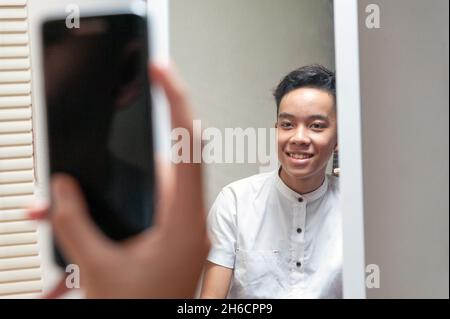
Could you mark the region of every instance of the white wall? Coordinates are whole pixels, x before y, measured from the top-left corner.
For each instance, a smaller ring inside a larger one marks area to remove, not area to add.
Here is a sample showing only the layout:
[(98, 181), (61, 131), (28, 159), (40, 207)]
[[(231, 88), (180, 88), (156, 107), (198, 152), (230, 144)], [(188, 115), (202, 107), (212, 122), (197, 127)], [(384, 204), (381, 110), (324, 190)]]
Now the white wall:
[[(184, 80), (187, 82), (196, 111), (196, 118), (202, 120), (202, 127), (230, 128), (258, 128), (273, 127), (276, 120), (276, 108), (271, 93), (283, 76), (292, 70), (306, 64), (319, 63), (334, 69), (334, 50), (332, 1), (325, 0), (170, 0), (170, 21), (171, 55)], [(210, 164), (207, 168), (207, 177), (208, 203), (211, 204), (222, 187), (231, 182), (259, 172), (259, 164)]]
[[(364, 209), (366, 264), (377, 263), (381, 270), (381, 287), (377, 289), (367, 289), (368, 298), (407, 298), (432, 297), (449, 298), (449, 203), (448, 199), (449, 149), (449, 113), (448, 72), (449, 68), (448, 23), (449, 2), (445, 0), (364, 0), (359, 2), (360, 26), (360, 47), (364, 193)], [(381, 29), (369, 29), (365, 27), (365, 6), (370, 3), (378, 4), (381, 11)]]

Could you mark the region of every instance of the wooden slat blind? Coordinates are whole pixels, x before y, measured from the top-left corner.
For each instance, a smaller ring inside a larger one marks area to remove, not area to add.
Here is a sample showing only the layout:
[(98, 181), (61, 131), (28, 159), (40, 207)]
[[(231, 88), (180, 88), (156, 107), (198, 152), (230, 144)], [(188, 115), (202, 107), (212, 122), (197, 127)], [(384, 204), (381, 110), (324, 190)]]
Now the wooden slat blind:
[(42, 284), (36, 227), (36, 223), (27, 219), (24, 209), (34, 198), (34, 168), (32, 122), (31, 70), (27, 16), (27, 0), (0, 0), (0, 298), (22, 298), (33, 297), (41, 292)]

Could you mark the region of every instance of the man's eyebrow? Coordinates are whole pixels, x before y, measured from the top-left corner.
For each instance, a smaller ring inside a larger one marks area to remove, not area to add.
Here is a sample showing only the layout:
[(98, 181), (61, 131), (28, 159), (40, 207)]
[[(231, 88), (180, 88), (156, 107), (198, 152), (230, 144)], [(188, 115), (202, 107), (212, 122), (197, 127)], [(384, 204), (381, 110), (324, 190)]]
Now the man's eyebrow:
[(293, 119), (296, 117), (292, 114), (284, 112), (280, 113), (278, 116), (278, 118), (282, 118)]
[[(319, 114), (313, 114), (315, 115), (308, 116), (308, 120), (318, 120), (329, 121), (329, 117), (325, 115)], [(290, 119), (295, 119), (295, 116), (292, 114), (284, 112), (283, 112), (278, 115), (278, 118), (283, 119), (283, 118)]]
[(307, 118), (313, 120), (318, 120), (329, 121), (329, 117), (324, 115), (318, 114), (314, 114), (316, 115), (312, 115)]

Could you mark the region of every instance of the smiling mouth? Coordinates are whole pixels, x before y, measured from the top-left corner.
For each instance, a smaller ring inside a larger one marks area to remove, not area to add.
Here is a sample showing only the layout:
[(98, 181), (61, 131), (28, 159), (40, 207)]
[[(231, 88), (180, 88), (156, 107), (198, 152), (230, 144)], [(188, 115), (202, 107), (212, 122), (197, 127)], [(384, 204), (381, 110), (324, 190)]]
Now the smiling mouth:
[(303, 160), (311, 158), (314, 156), (313, 154), (299, 153), (290, 152), (286, 152), (286, 155), (294, 159)]

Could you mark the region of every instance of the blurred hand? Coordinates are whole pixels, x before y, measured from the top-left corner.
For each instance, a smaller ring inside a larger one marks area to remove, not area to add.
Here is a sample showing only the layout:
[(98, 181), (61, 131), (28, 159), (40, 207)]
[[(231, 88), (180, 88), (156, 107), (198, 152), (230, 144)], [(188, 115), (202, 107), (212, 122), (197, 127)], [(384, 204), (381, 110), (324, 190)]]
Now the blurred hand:
[[(103, 234), (90, 219), (86, 202), (77, 181), (68, 175), (56, 175), (52, 178), (51, 187), (53, 203), (51, 213), (46, 207), (36, 206), (30, 210), (30, 216), (36, 219), (49, 218), (53, 227), (57, 242), (70, 262), (79, 265), (80, 271), (81, 287), (88, 298), (193, 298), (209, 248), (209, 242), (207, 238), (205, 209), (203, 201), (202, 171), (201, 164), (182, 163), (175, 165), (159, 160), (156, 164), (158, 200), (154, 224), (151, 229), (137, 236), (120, 243), (112, 241)], [(152, 82), (162, 87), (169, 101), (173, 126), (186, 128), (191, 134), (191, 142), (200, 136), (193, 136), (191, 111), (184, 88), (172, 70), (152, 65), (150, 69)], [(63, 281), (48, 297), (59, 297), (66, 289)]]

